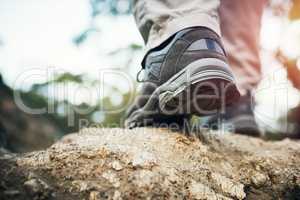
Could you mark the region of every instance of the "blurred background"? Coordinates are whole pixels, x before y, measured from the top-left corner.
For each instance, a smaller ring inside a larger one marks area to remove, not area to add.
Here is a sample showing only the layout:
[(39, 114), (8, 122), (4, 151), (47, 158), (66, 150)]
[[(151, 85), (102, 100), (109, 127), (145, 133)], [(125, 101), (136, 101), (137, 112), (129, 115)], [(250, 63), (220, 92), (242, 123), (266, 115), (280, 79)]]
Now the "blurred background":
[[(133, 16), (131, 15), (132, 5), (130, 0), (62, 0), (58, 1), (48, 0), (0, 0), (0, 145), (14, 152), (25, 152), (45, 148), (64, 135), (70, 133), (78, 131), (80, 127), (117, 127), (122, 126), (124, 112), (138, 90), (135, 81), (135, 76), (140, 67), (140, 63), (144, 53), (143, 48), (143, 41), (136, 27)], [(257, 120), (265, 134), (277, 138), (293, 135), (300, 135), (300, 111), (299, 107), (300, 99), (299, 91), (300, 87), (300, 0), (271, 0), (265, 11), (262, 23), (261, 40), (261, 55), (264, 78), (256, 91), (257, 106), (255, 111)], [(33, 109), (46, 108), (46, 112), (32, 114), (23, 107)], [(278, 93), (272, 92), (269, 87), (274, 87)]]

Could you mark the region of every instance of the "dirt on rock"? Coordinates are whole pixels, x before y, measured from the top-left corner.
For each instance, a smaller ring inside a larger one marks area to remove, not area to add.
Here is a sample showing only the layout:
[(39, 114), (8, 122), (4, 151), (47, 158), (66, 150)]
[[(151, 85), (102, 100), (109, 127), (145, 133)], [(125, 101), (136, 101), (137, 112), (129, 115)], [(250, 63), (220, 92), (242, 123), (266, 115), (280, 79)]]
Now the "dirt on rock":
[(0, 199), (86, 199), (90, 200), (107, 199), (117, 200), (122, 199), (235, 199), (300, 199), (300, 142), (287, 139), (282, 141), (270, 142), (244, 136), (230, 134), (222, 135), (217, 135), (212, 132), (201, 133), (197, 136), (187, 136), (164, 129), (157, 129), (143, 128), (131, 130), (119, 129), (95, 129), (84, 129), (80, 133), (68, 135), (46, 150), (21, 155), (4, 152), (0, 153)]

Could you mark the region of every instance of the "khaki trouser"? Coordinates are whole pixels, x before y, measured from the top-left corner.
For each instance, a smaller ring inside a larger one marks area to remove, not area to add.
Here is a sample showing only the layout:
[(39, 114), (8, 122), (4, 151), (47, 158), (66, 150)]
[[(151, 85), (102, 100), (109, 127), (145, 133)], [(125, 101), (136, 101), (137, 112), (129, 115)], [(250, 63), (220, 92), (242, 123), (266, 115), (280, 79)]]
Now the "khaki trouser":
[(243, 93), (246, 89), (251, 89), (256, 86), (261, 78), (260, 62), (259, 55), (259, 41), (260, 23), (263, 10), (266, 0), (190, 0), (134, 0), (134, 13), (137, 24), (146, 44), (147, 49), (149, 50), (159, 45), (168, 38), (177, 32), (188, 27), (197, 26), (206, 26), (222, 36), (225, 48), (227, 52), (230, 64), (236, 76), (237, 83)]

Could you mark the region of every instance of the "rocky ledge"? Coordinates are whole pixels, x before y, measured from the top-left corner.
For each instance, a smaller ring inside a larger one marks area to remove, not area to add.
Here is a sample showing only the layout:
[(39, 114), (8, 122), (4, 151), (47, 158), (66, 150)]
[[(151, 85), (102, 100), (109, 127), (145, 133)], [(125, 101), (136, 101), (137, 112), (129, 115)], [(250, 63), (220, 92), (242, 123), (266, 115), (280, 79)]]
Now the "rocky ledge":
[(21, 155), (11, 154), (3, 151), (0, 155), (0, 199), (87, 199), (91, 200), (102, 199), (247, 199), (300, 199), (300, 142), (286, 139), (278, 142), (269, 142), (254, 138), (231, 134), (217, 135), (212, 132), (201, 133), (197, 136), (185, 136), (181, 134), (162, 129), (137, 129), (133, 130), (115, 129), (84, 129), (80, 133), (68, 135), (46, 150)]

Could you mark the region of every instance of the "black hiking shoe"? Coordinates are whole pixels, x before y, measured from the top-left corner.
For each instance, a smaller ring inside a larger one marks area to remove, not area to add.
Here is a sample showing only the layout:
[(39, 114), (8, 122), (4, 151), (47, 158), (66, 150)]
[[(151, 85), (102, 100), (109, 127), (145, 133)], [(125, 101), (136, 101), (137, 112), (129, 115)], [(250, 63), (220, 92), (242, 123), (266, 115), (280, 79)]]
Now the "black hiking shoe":
[(143, 87), (135, 102), (129, 109), (126, 116), (125, 126), (131, 128), (150, 125), (155, 126), (161, 124), (176, 124), (181, 127), (185, 122), (192, 115), (204, 116), (216, 114), (220, 110), (238, 100), (240, 95), (236, 86), (233, 75), (228, 65), (225, 53), (219, 36), (209, 29), (202, 27), (194, 27), (180, 31), (158, 47), (148, 52), (143, 61), (142, 65), (144, 72), (144, 80), (137, 80), (143, 83)]
[(259, 127), (257, 123), (256, 122), (253, 110), (254, 106), (254, 102), (251, 101), (251, 93), (248, 91), (246, 95), (242, 96), (233, 106), (228, 106), (223, 114), (215, 115), (211, 117), (209, 117), (205, 120), (203, 120), (202, 125), (204, 125), (210, 127), (211, 129), (220, 130), (223, 128), (229, 128), (231, 133), (232, 132), (255, 137), (259, 137), (261, 135)]

